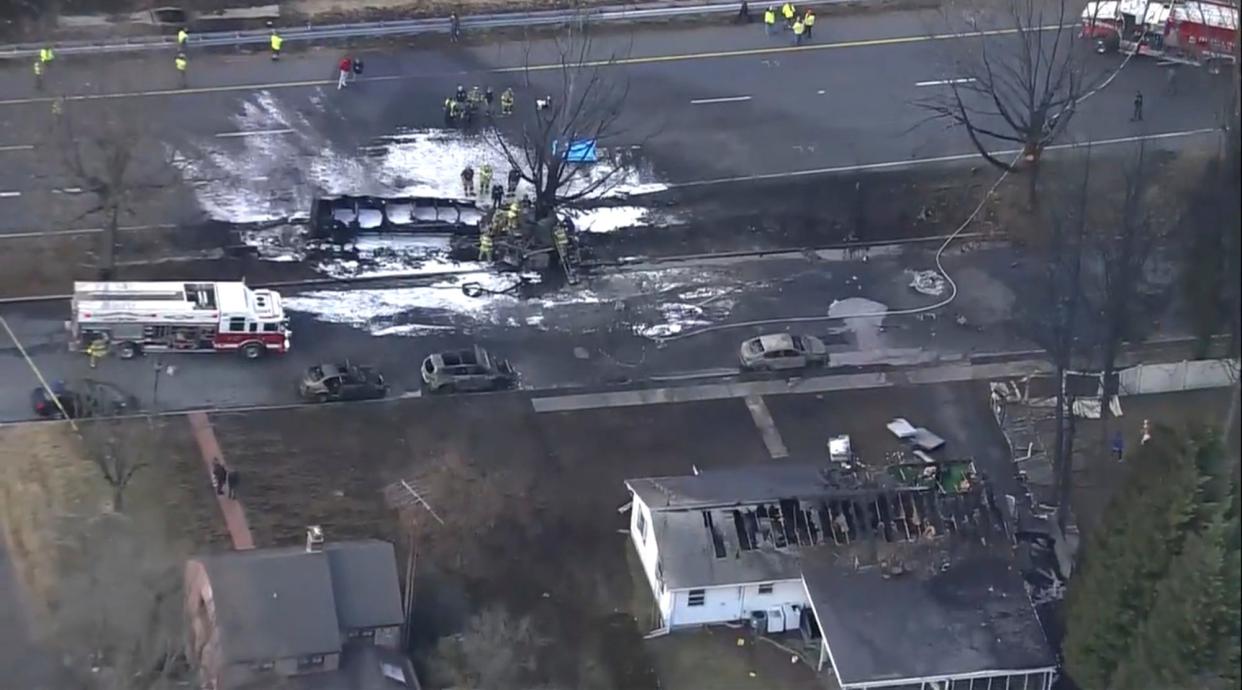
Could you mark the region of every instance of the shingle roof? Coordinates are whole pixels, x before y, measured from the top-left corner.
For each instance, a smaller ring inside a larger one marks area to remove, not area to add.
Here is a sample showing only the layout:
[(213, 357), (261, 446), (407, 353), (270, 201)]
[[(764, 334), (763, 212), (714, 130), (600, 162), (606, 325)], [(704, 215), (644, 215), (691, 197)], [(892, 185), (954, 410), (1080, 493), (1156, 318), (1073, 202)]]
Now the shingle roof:
[(210, 582), (223, 658), (233, 661), (250, 661), (336, 652), (340, 647), (341, 640), (327, 558), (324, 553), (308, 553), (300, 549), (256, 549), (200, 557)]
[(396, 626), (403, 622), (394, 551), (390, 543), (374, 540), (328, 543), (320, 553), (294, 547), (250, 550), (200, 556), (211, 587), (224, 658), (235, 661), (261, 660), (335, 652), (341, 648), (342, 633), (351, 629)]
[(958, 542), (929, 544), (931, 557), (907, 561), (905, 574), (885, 575), (881, 566), (858, 568), (820, 554), (803, 559), (803, 577), (814, 611), (832, 655), (835, 671), (842, 685), (897, 681), (989, 671), (1032, 671), (1054, 667), (1056, 662), (1026, 591), (1023, 580), (1004, 553), (1004, 546), (988, 547)]
[(333, 589), (335, 596), (337, 617), (343, 630), (401, 625), (403, 616), (394, 550), (390, 543), (378, 540), (361, 540), (349, 542), (329, 542), (324, 549), (328, 559)]

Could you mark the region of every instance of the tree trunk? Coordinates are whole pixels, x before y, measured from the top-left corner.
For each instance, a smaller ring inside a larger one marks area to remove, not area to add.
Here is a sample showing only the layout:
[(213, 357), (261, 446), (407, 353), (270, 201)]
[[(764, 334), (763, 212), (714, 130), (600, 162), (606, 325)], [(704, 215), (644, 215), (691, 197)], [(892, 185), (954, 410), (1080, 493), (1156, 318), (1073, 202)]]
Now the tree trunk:
[(124, 512), (124, 487), (119, 483), (115, 483), (113, 486), (113, 501), (112, 506), (113, 512), (120, 513)]
[(117, 238), (119, 229), (119, 204), (110, 202), (108, 209), (108, 217), (106, 230), (104, 234), (104, 245), (101, 252), (99, 271), (102, 280), (111, 280), (114, 273), (116, 259), (115, 255), (118, 242)]

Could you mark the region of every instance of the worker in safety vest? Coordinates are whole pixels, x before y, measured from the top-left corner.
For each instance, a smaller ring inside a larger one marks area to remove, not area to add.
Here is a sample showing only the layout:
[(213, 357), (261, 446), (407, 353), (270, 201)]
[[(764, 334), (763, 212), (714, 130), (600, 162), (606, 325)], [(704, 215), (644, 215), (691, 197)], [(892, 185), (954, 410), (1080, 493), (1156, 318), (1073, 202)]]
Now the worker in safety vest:
[(765, 11), (763, 17), (766, 35), (771, 35), (774, 33), (776, 26), (776, 11), (774, 6), (769, 6)]
[(40, 60), (36, 59), (33, 65), (33, 69), (35, 80), (36, 89), (42, 90), (44, 82), (44, 69), (45, 71), (44, 63)]
[(513, 231), (517, 230), (519, 226), (520, 210), (520, 205), (516, 201), (511, 203), (506, 212), (507, 225), (510, 230)]
[(186, 55), (183, 53), (178, 53), (175, 59), (175, 67), (178, 73), (180, 86), (184, 89), (188, 83), (187, 69), (188, 67), (188, 61)]
[(555, 227), (553, 235), (554, 243), (559, 254), (563, 259), (567, 257), (568, 243), (568, 237), (563, 222), (558, 222)]
[(45, 47), (40, 49), (39, 54), (39, 61), (45, 64), (50, 63), (55, 59), (55, 55), (54, 50), (50, 47)]
[(796, 15), (796, 11), (792, 3), (786, 2), (782, 5), (781, 12), (783, 17), (787, 25), (792, 26), (794, 20)]
[(91, 341), (86, 348), (86, 353), (89, 359), (89, 365), (92, 369), (97, 368), (98, 361), (107, 355), (108, 351), (108, 344), (106, 336), (100, 335)]
[(805, 29), (805, 37), (809, 40), (813, 38), (813, 29), (816, 18), (813, 12), (809, 9), (807, 9), (804, 14), (803, 18), (803, 22)]
[(461, 114), (461, 104), (452, 98), (446, 98), (444, 104), (444, 108), (445, 124), (449, 126), (454, 124)]
[(182, 52), (185, 50), (189, 36), (187, 29), (183, 27), (179, 29), (176, 37), (178, 50)]
[(512, 88), (506, 88), (502, 93), (500, 99), (502, 116), (508, 116), (513, 114), (514, 106), (514, 94)]
[(493, 167), (488, 163), (484, 163), (481, 167), (479, 177), (479, 197), (487, 196), (491, 188), (493, 173)]
[(493, 258), (493, 241), (490, 232), (485, 230), (480, 234), (479, 247), (479, 254), (478, 261), (483, 262), (490, 262)]
[(283, 39), (277, 32), (275, 28), (272, 27), (269, 42), (270, 42), (271, 56), (272, 61), (279, 60), (283, 43)]
[(805, 26), (801, 19), (796, 18), (793, 25), (794, 43), (796, 45), (801, 45), (802, 43), (805, 32)]

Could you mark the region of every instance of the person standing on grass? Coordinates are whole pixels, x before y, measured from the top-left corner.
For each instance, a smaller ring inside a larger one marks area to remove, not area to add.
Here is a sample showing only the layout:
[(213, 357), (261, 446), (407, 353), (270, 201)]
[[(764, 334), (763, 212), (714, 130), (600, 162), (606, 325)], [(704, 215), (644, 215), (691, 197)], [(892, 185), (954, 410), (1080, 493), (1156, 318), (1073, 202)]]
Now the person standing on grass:
[(237, 498), (237, 490), (240, 482), (239, 473), (236, 469), (226, 471), (226, 478), (228, 493), (228, 498), (236, 500)]
[(338, 78), (337, 87), (339, 91), (347, 85), (352, 68), (352, 60), (347, 56), (343, 56), (338, 64)]

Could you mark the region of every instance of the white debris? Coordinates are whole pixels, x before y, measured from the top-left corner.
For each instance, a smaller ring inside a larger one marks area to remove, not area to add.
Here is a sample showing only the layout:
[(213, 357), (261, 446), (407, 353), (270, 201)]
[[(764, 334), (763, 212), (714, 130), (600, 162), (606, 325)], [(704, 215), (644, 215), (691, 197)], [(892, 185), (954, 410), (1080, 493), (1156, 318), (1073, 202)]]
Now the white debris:
[(857, 349), (861, 351), (882, 349), (881, 326), (888, 309), (883, 303), (859, 297), (852, 297), (833, 301), (829, 307), (828, 316), (843, 319), (844, 327), (855, 335)]
[(910, 287), (922, 294), (934, 297), (942, 296), (945, 292), (946, 284), (944, 277), (941, 273), (933, 270), (924, 270), (920, 271), (907, 271), (911, 276)]

